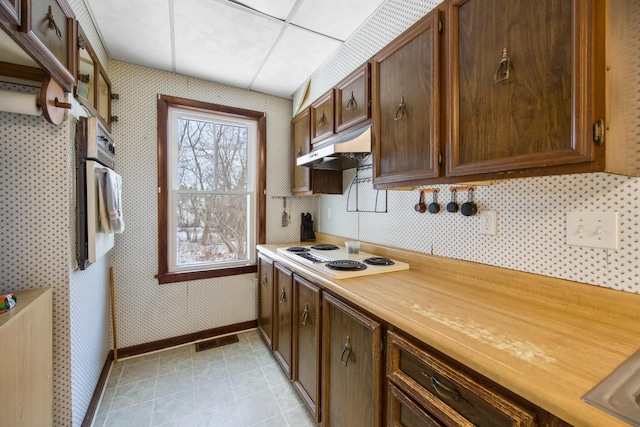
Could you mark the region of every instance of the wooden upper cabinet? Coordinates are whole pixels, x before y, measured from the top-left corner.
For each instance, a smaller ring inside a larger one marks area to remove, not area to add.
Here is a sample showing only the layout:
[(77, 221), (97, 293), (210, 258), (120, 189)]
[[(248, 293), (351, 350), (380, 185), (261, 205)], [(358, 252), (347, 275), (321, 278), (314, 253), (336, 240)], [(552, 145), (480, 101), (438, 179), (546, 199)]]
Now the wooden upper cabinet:
[(333, 135), (334, 133), (334, 95), (333, 88), (315, 101), (311, 106), (311, 140), (312, 144), (318, 143)]
[(274, 270), (273, 261), (269, 258), (263, 255), (259, 254), (258, 261), (258, 329), (268, 347), (271, 349), (273, 348), (274, 322), (274, 293), (273, 278)]
[(371, 67), (369, 63), (366, 63), (344, 79), (335, 87), (336, 107), (335, 115), (336, 129), (336, 133), (352, 128), (356, 128), (362, 126), (371, 120), (371, 106), (370, 83)]
[(21, 21), (21, 0), (0, 0), (0, 20), (3, 20), (10, 24), (15, 25), (20, 25)]
[(311, 149), (310, 116), (310, 109), (308, 107), (293, 118), (291, 125), (291, 190), (292, 194), (307, 193), (311, 191), (311, 168), (302, 166), (297, 166), (296, 162), (297, 158), (303, 155), (308, 154)]
[(22, 46), (34, 58), (66, 90), (70, 92), (76, 81), (76, 31), (75, 16), (69, 4), (64, 0), (31, 0), (23, 2), (21, 21), (20, 31), (24, 36), (17, 36), (19, 44), (27, 43)]
[(311, 108), (307, 108), (293, 118), (291, 128), (291, 191), (293, 195), (300, 196), (304, 196), (316, 194), (343, 194), (342, 170), (331, 170), (313, 169), (309, 167), (297, 166), (296, 160), (300, 156), (308, 153), (311, 149)]
[(99, 118), (103, 125), (110, 131), (112, 118), (111, 113), (111, 97), (112, 95), (111, 84), (106, 72), (82, 28), (78, 25), (77, 83), (76, 87), (75, 96), (84, 107), (87, 108), (90, 114)]
[(376, 188), (420, 185), (426, 179), (439, 177), (439, 137), (440, 104), (439, 75), (439, 56), (440, 46), (439, 19), (440, 11), (434, 10), (428, 14), (384, 48), (373, 59), (373, 116), (374, 138), (373, 183)]
[[(447, 11), (447, 44), (448, 62), (446, 94), (448, 105), (447, 177), (593, 162), (596, 155), (591, 126), (596, 122), (595, 105), (604, 101), (594, 93), (594, 71), (596, 60), (593, 32), (593, 1), (567, 0), (514, 1), (510, 0), (454, 0), (449, 3)], [(587, 163), (585, 172), (592, 167)]]

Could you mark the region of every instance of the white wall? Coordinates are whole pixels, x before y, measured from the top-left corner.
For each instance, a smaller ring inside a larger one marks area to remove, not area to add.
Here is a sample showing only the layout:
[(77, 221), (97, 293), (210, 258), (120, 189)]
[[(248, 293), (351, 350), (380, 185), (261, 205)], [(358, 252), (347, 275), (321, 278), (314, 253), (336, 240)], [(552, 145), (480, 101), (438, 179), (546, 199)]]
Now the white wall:
[[(494, 236), (478, 235), (478, 218), (447, 213), (443, 207), (449, 200), (448, 186), (430, 186), (440, 188), (441, 214), (417, 214), (412, 207), (418, 200), (418, 191), (388, 193), (388, 213), (347, 213), (347, 204), (354, 207), (354, 194), (322, 196), (315, 203), (317, 228), (322, 232), (454, 258), (467, 260), (633, 292), (640, 293), (640, 179), (596, 173), (590, 174), (495, 181), (493, 185), (479, 188), (474, 197), (480, 209), (498, 211), (498, 234)], [(388, 2), (329, 60), (312, 75), (310, 92), (304, 104), (312, 102), (439, 3), (440, 1), (392, 1)], [(618, 79), (609, 78), (609, 95), (622, 105), (608, 122), (607, 144), (615, 144), (617, 138), (631, 138), (640, 145), (640, 75), (636, 71), (640, 66), (640, 32), (636, 24), (640, 11), (640, 3), (628, 0), (611, 2), (611, 12), (617, 15), (617, 25), (626, 25), (625, 42), (627, 47), (610, 54), (622, 58), (630, 74)], [(572, 247), (565, 244), (565, 214), (570, 211), (616, 211), (620, 213), (621, 245), (619, 250), (609, 250)], [(359, 193), (364, 209), (370, 209), (375, 195), (371, 184), (360, 184)], [(344, 171), (344, 186), (346, 191), (356, 171)], [(299, 88), (294, 95), (294, 106), (303, 92)], [(630, 156), (629, 162), (638, 161), (639, 149), (635, 156)], [(458, 201), (466, 201), (466, 195), (458, 195)], [(628, 6), (625, 13), (619, 7), (623, 3)], [(327, 219), (331, 207), (333, 220)]]
[(114, 93), (120, 94), (120, 99), (113, 102), (112, 109), (120, 120), (111, 127), (117, 148), (117, 168), (123, 179), (123, 207), (125, 226), (124, 234), (115, 236), (114, 263), (118, 347), (125, 347), (255, 319), (257, 315), (257, 289), (253, 274), (160, 285), (154, 277), (158, 272), (157, 199), (157, 113), (156, 102), (158, 94), (170, 95), (247, 109), (266, 112), (267, 130), (267, 242), (282, 242), (298, 240), (299, 220), (301, 210), (309, 211), (312, 206), (310, 201), (295, 200), (292, 209), (292, 225), (281, 228), (282, 200), (271, 198), (278, 195), (289, 195), (289, 149), (291, 112), (292, 106), (289, 100), (170, 73), (113, 61), (110, 65), (110, 75)]

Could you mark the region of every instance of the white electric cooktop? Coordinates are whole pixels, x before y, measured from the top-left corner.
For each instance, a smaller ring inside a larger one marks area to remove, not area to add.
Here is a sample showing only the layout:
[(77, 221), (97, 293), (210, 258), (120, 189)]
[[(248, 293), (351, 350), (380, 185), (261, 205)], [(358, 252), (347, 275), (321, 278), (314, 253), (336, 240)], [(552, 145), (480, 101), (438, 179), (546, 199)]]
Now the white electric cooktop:
[(334, 245), (321, 244), (315, 245), (276, 248), (278, 253), (313, 270), (333, 279), (341, 279), (386, 273), (409, 269), (409, 264), (361, 252), (354, 254), (347, 253), (346, 248)]

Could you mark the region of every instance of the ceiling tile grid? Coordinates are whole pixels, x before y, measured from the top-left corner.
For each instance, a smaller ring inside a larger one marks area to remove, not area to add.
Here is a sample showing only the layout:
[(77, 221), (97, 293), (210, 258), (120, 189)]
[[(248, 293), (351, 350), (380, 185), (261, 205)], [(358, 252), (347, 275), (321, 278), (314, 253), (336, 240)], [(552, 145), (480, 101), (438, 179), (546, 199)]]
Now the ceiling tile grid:
[(238, 87), (247, 87), (266, 58), (273, 44), (277, 39), (284, 25), (282, 22), (217, 2), (204, 2), (200, 0), (185, 0), (175, 4), (174, 14), (175, 64), (177, 73), (188, 75)]
[(167, 0), (159, 2), (155, 0), (144, 0), (128, 1), (122, 0), (114, 1), (86, 0), (91, 12), (95, 18), (97, 26), (111, 58), (130, 63), (172, 72), (172, 52), (170, 4), (174, 4), (172, 0)]

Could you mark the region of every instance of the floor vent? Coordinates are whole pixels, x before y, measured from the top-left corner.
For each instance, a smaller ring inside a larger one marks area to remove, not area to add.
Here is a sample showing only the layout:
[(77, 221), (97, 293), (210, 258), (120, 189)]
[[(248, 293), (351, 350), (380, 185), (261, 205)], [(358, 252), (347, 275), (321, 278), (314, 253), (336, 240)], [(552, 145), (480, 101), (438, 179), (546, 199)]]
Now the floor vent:
[(196, 343), (195, 346), (196, 352), (202, 351), (223, 346), (226, 345), (238, 342), (239, 341), (237, 335), (233, 334), (235, 335), (230, 335), (222, 337)]

